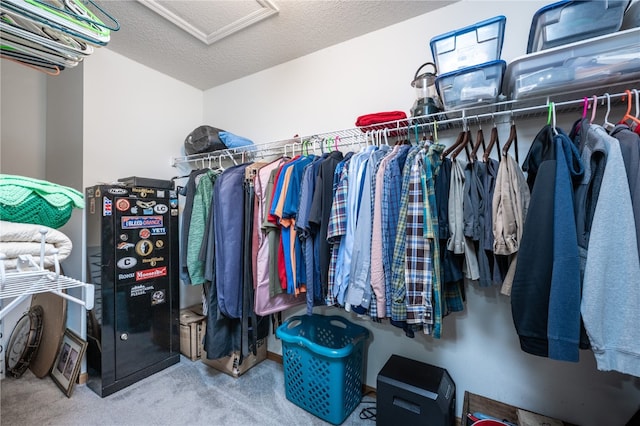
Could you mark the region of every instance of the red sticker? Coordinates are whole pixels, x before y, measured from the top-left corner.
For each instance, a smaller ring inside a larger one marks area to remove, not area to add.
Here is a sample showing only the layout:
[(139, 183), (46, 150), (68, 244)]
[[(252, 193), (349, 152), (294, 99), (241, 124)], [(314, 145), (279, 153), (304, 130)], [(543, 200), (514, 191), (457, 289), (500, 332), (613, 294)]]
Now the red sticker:
[(147, 239), (151, 236), (151, 232), (149, 229), (145, 228), (144, 228), (139, 231), (139, 237), (143, 239)]
[(166, 266), (162, 267), (154, 268), (144, 270), (136, 271), (136, 275), (135, 277), (136, 281), (140, 281), (149, 279), (162, 277), (167, 275), (167, 267)]

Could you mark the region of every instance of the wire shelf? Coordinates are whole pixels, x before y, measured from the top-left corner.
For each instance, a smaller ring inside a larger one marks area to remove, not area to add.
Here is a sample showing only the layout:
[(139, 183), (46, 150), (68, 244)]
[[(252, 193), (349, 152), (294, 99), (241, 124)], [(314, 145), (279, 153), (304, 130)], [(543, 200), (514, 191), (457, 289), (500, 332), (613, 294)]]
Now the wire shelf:
[(611, 94), (604, 94), (585, 98), (562, 100), (569, 97), (570, 93), (554, 95), (555, 102), (551, 97), (498, 102), (493, 104), (448, 111), (433, 114), (374, 124), (364, 127), (355, 127), (324, 132), (319, 134), (272, 142), (234, 149), (230, 149), (174, 158), (170, 164), (174, 167), (187, 164), (200, 168), (222, 166), (222, 161), (230, 161), (237, 164), (260, 157), (302, 153), (305, 146), (316, 149), (320, 143), (320, 150), (340, 148), (368, 141), (372, 138), (395, 137), (411, 135), (413, 133), (435, 132), (457, 128), (463, 128), (471, 124), (495, 123), (501, 120), (529, 119), (550, 114), (552, 105), (555, 113), (564, 113), (581, 110), (586, 98), (590, 102), (595, 100), (602, 105), (614, 106), (614, 102), (624, 100), (627, 95), (627, 91)]

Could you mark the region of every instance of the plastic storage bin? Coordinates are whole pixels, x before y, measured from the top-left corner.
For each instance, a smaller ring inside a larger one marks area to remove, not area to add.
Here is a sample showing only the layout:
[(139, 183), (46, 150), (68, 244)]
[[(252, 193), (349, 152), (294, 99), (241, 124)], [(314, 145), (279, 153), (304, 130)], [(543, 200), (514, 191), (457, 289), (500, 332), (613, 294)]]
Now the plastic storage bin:
[(615, 84), (634, 81), (640, 78), (640, 28), (634, 28), (551, 49), (522, 56), (513, 60), (507, 68), (504, 80), (503, 93), (510, 99), (523, 99), (529, 97), (556, 94), (561, 91), (566, 93), (584, 89), (594, 90), (600, 87), (609, 87)]
[(501, 92), (503, 76), (505, 71), (506, 65), (505, 61), (501, 60), (497, 60), (445, 74), (438, 77), (435, 84), (443, 103), (445, 110), (452, 110), (475, 105), (496, 103)]
[(430, 44), (432, 54), (440, 74), (444, 74), (468, 67), (500, 59), (503, 42), (506, 20), (505, 16), (500, 15), (493, 18), (479, 22), (473, 25), (437, 36), (431, 39)]
[(282, 349), (286, 396), (288, 400), (309, 412), (332, 424), (341, 424), (361, 401), (364, 348), (365, 342), (370, 332), (364, 327), (354, 324), (339, 316), (314, 315), (293, 316), (276, 329), (276, 336), (282, 340)]
[(528, 40), (527, 53), (535, 52), (618, 31), (621, 27), (625, 10), (630, 0), (584, 1), (572, 1), (564, 0), (544, 7), (537, 11), (533, 17)]

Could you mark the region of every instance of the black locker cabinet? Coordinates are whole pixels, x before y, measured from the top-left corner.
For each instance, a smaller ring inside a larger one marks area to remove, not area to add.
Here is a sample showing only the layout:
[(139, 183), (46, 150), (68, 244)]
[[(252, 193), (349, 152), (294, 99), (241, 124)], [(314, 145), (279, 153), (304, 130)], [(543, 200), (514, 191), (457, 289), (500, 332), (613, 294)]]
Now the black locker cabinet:
[(95, 285), (95, 308), (88, 313), (87, 339), (89, 344), (87, 351), (88, 386), (98, 394), (104, 397), (178, 362), (180, 358), (179, 337), (178, 204), (176, 191), (168, 189), (117, 185), (97, 185), (86, 189), (86, 236), (88, 281)]

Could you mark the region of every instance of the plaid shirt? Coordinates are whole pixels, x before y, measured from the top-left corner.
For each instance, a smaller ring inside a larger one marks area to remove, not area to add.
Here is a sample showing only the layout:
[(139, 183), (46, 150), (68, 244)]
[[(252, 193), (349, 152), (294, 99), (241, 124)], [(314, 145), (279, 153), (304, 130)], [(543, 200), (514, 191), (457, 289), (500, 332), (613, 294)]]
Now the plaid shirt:
[(400, 205), (400, 201), (402, 193), (402, 181), (403, 179), (401, 166), (404, 166), (406, 159), (411, 147), (407, 145), (402, 145), (395, 156), (390, 159), (384, 171), (384, 182), (382, 192), (382, 234), (383, 266), (385, 282), (386, 317), (391, 317), (392, 309), (392, 266), (397, 227), (399, 218)]
[(425, 173), (422, 177), (422, 185), (426, 200), (425, 207), (426, 211), (425, 220), (424, 236), (428, 241), (432, 251), (433, 257), (432, 293), (434, 312), (432, 335), (436, 338), (441, 338), (441, 333), (443, 312), (442, 307), (442, 291), (441, 287), (443, 272), (440, 257), (439, 233), (438, 212), (436, 200), (435, 185), (435, 179), (439, 171), (441, 162), (441, 154), (444, 149), (444, 145), (440, 144), (430, 145), (428, 157), (425, 162)]
[(406, 224), (408, 204), (410, 168), (414, 158), (420, 149), (415, 148), (410, 151), (407, 157), (403, 171), (401, 196), (399, 210), (396, 237), (394, 245), (392, 265), (391, 298), (392, 302), (391, 311), (391, 320), (399, 326), (401, 322), (405, 322), (407, 318), (407, 311), (405, 297), (406, 292), (405, 279), (405, 270), (404, 266), (405, 260)]
[(337, 304), (337, 290), (335, 287), (336, 270), (339, 250), (342, 238), (346, 234), (347, 218), (347, 212), (348, 170), (348, 164), (351, 156), (338, 164), (334, 173), (334, 193), (330, 216), (328, 225), (327, 240), (331, 247), (331, 254), (328, 275), (328, 289), (326, 297), (326, 304), (332, 306)]
[(421, 150), (416, 156), (410, 170), (406, 223), (405, 262), (405, 276), (407, 323), (423, 326), (426, 332), (433, 321), (433, 308), (431, 302), (432, 262), (429, 242), (425, 237), (424, 231), (426, 226), (425, 199), (421, 181), (425, 181), (424, 176), (424, 155)]

